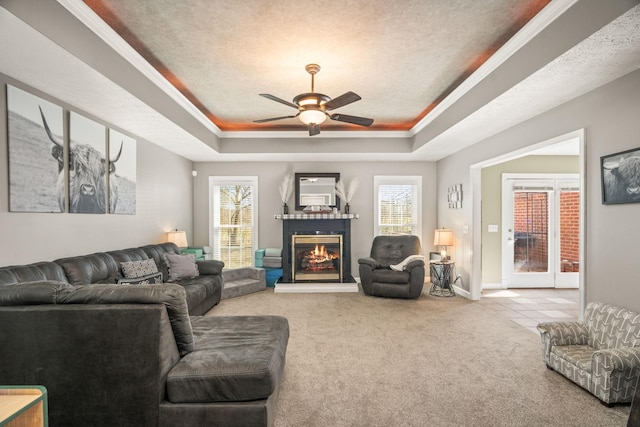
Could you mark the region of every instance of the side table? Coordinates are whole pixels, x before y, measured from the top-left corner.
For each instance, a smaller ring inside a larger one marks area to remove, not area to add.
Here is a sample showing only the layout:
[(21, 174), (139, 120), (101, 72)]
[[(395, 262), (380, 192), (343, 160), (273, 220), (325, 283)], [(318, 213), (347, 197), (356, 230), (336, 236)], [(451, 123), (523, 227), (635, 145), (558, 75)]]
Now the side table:
[(449, 261), (430, 261), (430, 274), (432, 285), (428, 294), (441, 297), (452, 297), (456, 295), (451, 285), (451, 278), (455, 271), (455, 262)]
[(0, 426), (13, 426), (44, 427), (48, 426), (47, 392), (45, 387), (41, 386), (0, 386)]

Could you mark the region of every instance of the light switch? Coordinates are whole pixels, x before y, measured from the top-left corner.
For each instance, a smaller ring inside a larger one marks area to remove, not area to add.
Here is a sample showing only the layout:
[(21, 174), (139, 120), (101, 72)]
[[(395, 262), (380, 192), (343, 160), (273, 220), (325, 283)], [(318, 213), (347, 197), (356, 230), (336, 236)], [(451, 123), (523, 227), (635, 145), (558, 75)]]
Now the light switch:
[(493, 224), (489, 224), (488, 227), (488, 232), (495, 233), (493, 232), (498, 232), (498, 225)]
[(468, 225), (464, 225), (463, 228), (463, 234), (468, 234), (469, 232), (469, 227)]

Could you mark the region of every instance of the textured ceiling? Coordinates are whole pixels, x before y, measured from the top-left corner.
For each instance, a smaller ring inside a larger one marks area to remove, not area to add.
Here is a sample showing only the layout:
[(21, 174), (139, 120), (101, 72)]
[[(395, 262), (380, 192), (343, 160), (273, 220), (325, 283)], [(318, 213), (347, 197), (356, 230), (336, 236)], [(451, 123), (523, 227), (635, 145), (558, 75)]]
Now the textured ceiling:
[[(350, 0), (331, 0), (302, 2), (298, 0), (195, 0), (178, 2), (171, 0), (84, 0), (96, 13), (178, 89), (221, 130), (298, 129), (305, 127), (296, 118), (258, 125), (252, 120), (295, 114), (291, 108), (260, 97), (258, 93), (268, 93), (289, 101), (298, 94), (310, 91), (310, 77), (304, 69), (305, 64), (316, 63), (323, 67), (316, 77), (315, 91), (334, 97), (351, 90), (359, 94), (363, 100), (341, 108), (340, 113), (374, 118), (373, 130), (409, 130), (545, 6), (551, 0), (421, 0)], [(334, 121), (323, 124), (322, 129), (364, 129)]]
[[(288, 43), (274, 40), (272, 49), (253, 60), (241, 51), (226, 59), (234, 64), (209, 89), (197, 79), (192, 86), (171, 76), (178, 72), (153, 57), (147, 61), (137, 52), (82, 0), (0, 0), (0, 71), (19, 86), (46, 95), (134, 137), (142, 138), (193, 161), (437, 161), (640, 68), (640, 0), (553, 0), (467, 78), (463, 78), (486, 57), (470, 54), (466, 62), (445, 46), (412, 38), (416, 25), (404, 27), (380, 12), (375, 20), (372, 13), (387, 6), (382, 2), (344, 2), (342, 8), (326, 1), (322, 6), (333, 5), (328, 19), (364, 4), (378, 4), (358, 12), (369, 20), (355, 19), (346, 32), (373, 27), (369, 51), (354, 47), (342, 38), (323, 50), (324, 57), (300, 57), (297, 64), (286, 62), (275, 47), (295, 44), (298, 27), (285, 34)], [(309, 89), (309, 77), (303, 65), (318, 61), (323, 67), (316, 80), (316, 90), (335, 96), (352, 89), (364, 98), (337, 111), (342, 113), (373, 117), (388, 128), (376, 129), (353, 128), (332, 130), (323, 125), (322, 134), (311, 138), (295, 119), (279, 122), (291, 128), (236, 130), (251, 126), (252, 119), (291, 114), (290, 108), (257, 96), (265, 92), (287, 99)], [(415, 2), (399, 3), (416, 15), (422, 4), (431, 4), (432, 20), (447, 28), (452, 18), (442, 12), (480, 3), (487, 11), (500, 2)], [(200, 18), (204, 13), (197, 5), (214, 4), (218, 14), (210, 14), (209, 25), (228, 26), (237, 21), (229, 10), (244, 2), (180, 2)], [(434, 78), (421, 69), (447, 68), (453, 59), (474, 65), (457, 68), (446, 82), (440, 75), (440, 89), (431, 88)], [(371, 48), (383, 39), (394, 40), (402, 46), (404, 66), (381, 59), (398, 56), (393, 52)], [(221, 129), (189, 100), (198, 100), (234, 125)], [(249, 31), (227, 31), (227, 35), (237, 46), (250, 45), (257, 39)], [(187, 31), (181, 39), (163, 22), (154, 33), (173, 34), (172, 40), (198, 39), (198, 31)], [(302, 6), (277, 1), (278, 12), (289, 20)], [(349, 46), (350, 67), (329, 60), (333, 51), (338, 52)], [(316, 31), (325, 38), (345, 31), (318, 24), (306, 32)], [(148, 5), (150, 17), (162, 3), (141, 1), (123, 3), (123, 7)], [(216, 62), (200, 51), (201, 60), (194, 67), (214, 67)], [(186, 44), (174, 54), (189, 55), (194, 51)], [(395, 28), (392, 35), (380, 28), (382, 21)], [(527, 10), (530, 4), (514, 1), (507, 4)], [(367, 72), (354, 75), (351, 69), (364, 65)], [(442, 64), (428, 64), (422, 59), (427, 54), (433, 63), (446, 59)], [(404, 130), (417, 120), (427, 110), (428, 114), (409, 130)], [(467, 27), (476, 27), (474, 18), (467, 17)], [(402, 78), (403, 67), (413, 71)], [(267, 12), (260, 10), (259, 21)], [(476, 10), (480, 22), (484, 15)], [(444, 97), (433, 109), (434, 101)], [(524, 11), (512, 14), (528, 16)], [(450, 34), (452, 40), (462, 34)], [(243, 60), (246, 68), (236, 64)], [(261, 40), (266, 49), (271, 45)]]

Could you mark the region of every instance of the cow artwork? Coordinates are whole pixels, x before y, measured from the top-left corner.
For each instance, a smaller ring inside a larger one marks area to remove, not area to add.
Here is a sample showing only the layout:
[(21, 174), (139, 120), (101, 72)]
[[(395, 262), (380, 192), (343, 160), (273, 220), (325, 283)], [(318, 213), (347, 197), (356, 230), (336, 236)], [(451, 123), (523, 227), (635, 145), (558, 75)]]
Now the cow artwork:
[(62, 213), (59, 202), (59, 194), (57, 184), (59, 173), (59, 167), (56, 160), (51, 155), (51, 144), (42, 125), (42, 121), (39, 111), (39, 106), (47, 118), (51, 133), (61, 139), (63, 134), (64, 113), (61, 106), (13, 86), (7, 85), (7, 98), (9, 205), (9, 211), (17, 212)]
[[(69, 152), (69, 213), (106, 213), (106, 174), (112, 175), (115, 171), (115, 164), (118, 160), (122, 151), (122, 143), (118, 154), (108, 162), (97, 149), (88, 144), (71, 144)], [(43, 124), (47, 135), (53, 144), (50, 154), (58, 161), (58, 180), (57, 187), (61, 211), (64, 211), (65, 178), (64, 169), (64, 145), (50, 130), (44, 114), (40, 109)], [(115, 211), (118, 198), (116, 180), (111, 180), (109, 191), (109, 199), (111, 212)]]
[(601, 158), (602, 172), (602, 195), (604, 204), (610, 204), (640, 202), (640, 149), (633, 149), (625, 152), (603, 157)]

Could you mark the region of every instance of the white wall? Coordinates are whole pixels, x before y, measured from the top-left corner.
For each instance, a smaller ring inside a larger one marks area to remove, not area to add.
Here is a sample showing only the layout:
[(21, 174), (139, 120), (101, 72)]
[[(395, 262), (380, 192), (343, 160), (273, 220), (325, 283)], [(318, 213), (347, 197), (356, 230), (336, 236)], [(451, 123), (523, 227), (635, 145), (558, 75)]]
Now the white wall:
[[(6, 82), (68, 108), (72, 107), (25, 86), (0, 74), (0, 156), (0, 266), (51, 260), (62, 257), (119, 249), (164, 241), (166, 232), (174, 228), (186, 229), (188, 237), (192, 237), (192, 162), (127, 133), (125, 129), (116, 129), (137, 139), (137, 214), (133, 215), (46, 213), (21, 213), (8, 211), (8, 177), (6, 87)], [(108, 126), (98, 118), (74, 110)]]
[[(423, 212), (422, 223), (423, 235), (421, 239), (424, 253), (432, 249), (433, 233), (436, 222), (436, 166), (434, 162), (304, 162), (297, 163), (277, 162), (209, 162), (194, 164), (198, 174), (194, 179), (194, 240), (196, 245), (209, 245), (209, 209), (208, 176), (258, 176), (259, 200), (259, 232), (258, 241), (259, 247), (282, 247), (282, 222), (274, 219), (274, 215), (281, 212), (281, 202), (278, 187), (287, 173), (304, 172), (337, 172), (341, 174), (341, 178), (348, 182), (357, 177), (359, 181), (358, 191), (350, 204), (351, 212), (360, 214), (360, 219), (352, 221), (351, 227), (352, 237), (352, 273), (357, 276), (358, 269), (357, 258), (369, 255), (374, 234), (373, 175), (422, 175), (422, 208)], [(295, 206), (293, 196), (288, 204), (292, 212)]]
[[(617, 80), (525, 122), (438, 162), (438, 211), (439, 225), (451, 225), (458, 233), (461, 243), (456, 249), (459, 253), (457, 258), (465, 260), (460, 265), (467, 278), (471, 267), (471, 234), (462, 236), (461, 230), (464, 224), (470, 226), (471, 208), (468, 197), (461, 210), (449, 210), (446, 205), (447, 186), (461, 182), (465, 191), (470, 190), (470, 166), (488, 159), (583, 128), (586, 134), (586, 225), (585, 236), (586, 242), (585, 301), (602, 301), (640, 311), (640, 300), (638, 243), (640, 239), (640, 228), (637, 224), (637, 219), (640, 215), (640, 204), (601, 205), (600, 156), (640, 147), (640, 71), (636, 71)], [(441, 223), (447, 218), (447, 224)]]

